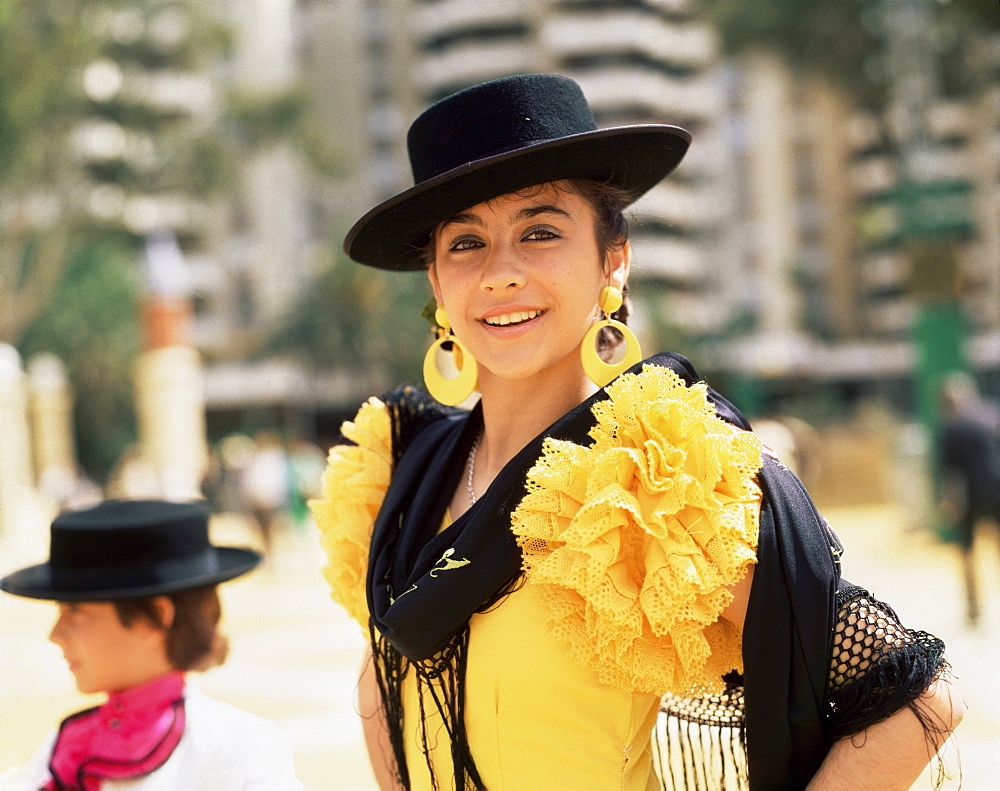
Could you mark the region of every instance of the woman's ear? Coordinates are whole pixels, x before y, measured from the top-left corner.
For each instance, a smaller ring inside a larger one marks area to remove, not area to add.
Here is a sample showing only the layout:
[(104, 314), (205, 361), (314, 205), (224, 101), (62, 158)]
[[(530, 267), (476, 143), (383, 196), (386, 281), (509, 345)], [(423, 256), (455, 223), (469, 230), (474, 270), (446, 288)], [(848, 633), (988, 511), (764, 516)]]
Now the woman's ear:
[(628, 280), (631, 261), (631, 250), (630, 243), (627, 239), (620, 248), (615, 248), (608, 251), (606, 259), (608, 278), (608, 284), (623, 290)]
[(439, 284), (436, 272), (436, 267), (434, 263), (431, 263), (427, 270), (427, 275), (431, 285), (432, 291), (435, 301), (438, 306), (442, 306), (443, 303), (440, 292)]

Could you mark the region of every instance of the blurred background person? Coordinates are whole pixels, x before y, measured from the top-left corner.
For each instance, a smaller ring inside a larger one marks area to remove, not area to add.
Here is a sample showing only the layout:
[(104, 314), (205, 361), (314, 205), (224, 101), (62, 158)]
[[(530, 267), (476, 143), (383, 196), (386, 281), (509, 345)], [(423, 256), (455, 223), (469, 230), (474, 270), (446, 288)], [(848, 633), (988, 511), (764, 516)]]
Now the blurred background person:
[(966, 596), (966, 616), (970, 624), (975, 625), (981, 617), (974, 550), (977, 526), (985, 521), (992, 522), (993, 528), (1000, 528), (1000, 404), (979, 394), (975, 380), (966, 373), (954, 373), (945, 378), (940, 389), (940, 404), (942, 416), (939, 443), (939, 460), (941, 507), (944, 517), (957, 529), (957, 540), (962, 553), (962, 564)]
[(241, 480), (242, 498), (261, 535), (265, 553), (270, 553), (273, 547), (275, 532), (289, 507), (290, 473), (288, 459), (280, 436), (273, 430), (260, 430), (254, 436), (255, 448), (243, 470)]

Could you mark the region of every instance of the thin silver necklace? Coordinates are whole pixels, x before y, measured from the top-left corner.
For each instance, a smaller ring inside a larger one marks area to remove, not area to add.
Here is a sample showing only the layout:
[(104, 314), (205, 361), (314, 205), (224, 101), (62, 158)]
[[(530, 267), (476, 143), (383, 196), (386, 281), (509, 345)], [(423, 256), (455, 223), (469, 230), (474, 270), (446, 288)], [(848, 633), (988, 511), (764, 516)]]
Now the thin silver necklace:
[(466, 485), (467, 491), (471, 504), (476, 504), (477, 498), (473, 486), (474, 471), (476, 454), (484, 433), (480, 431), (475, 440), (470, 450), (468, 465), (468, 475)]

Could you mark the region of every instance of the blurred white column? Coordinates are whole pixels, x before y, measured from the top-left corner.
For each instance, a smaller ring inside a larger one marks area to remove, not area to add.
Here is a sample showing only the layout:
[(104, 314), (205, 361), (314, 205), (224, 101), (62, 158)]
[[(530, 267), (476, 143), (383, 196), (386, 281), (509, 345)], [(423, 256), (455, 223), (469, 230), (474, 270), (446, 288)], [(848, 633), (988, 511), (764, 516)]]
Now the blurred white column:
[(72, 396), (64, 364), (55, 354), (42, 353), (32, 356), (27, 362), (31, 444), (33, 450), (34, 474), (40, 488), (49, 493), (50, 484), (58, 485), (58, 481), (70, 481), (75, 477), (77, 466), (73, 433), (72, 410)]
[(25, 512), (32, 497), (31, 453), (26, 386), (20, 355), (14, 347), (7, 344), (0, 344), (0, 539), (6, 551), (21, 550), (29, 540), (30, 522), (25, 519)]
[(200, 497), (200, 485), (207, 463), (201, 357), (195, 349), (182, 345), (147, 350), (141, 354), (136, 367), (135, 382), (137, 418), (143, 458), (158, 471), (161, 483), (161, 495), (167, 499), (192, 499)]

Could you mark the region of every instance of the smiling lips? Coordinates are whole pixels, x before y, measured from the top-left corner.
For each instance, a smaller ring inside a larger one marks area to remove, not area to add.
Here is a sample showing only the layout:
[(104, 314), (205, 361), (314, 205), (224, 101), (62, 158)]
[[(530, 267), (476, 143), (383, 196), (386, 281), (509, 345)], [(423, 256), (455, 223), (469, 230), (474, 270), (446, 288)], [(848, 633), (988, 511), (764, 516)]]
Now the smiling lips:
[(531, 310), (493, 316), (483, 319), (484, 323), (493, 326), (504, 326), (520, 324), (526, 322), (539, 316), (544, 312), (540, 310)]

